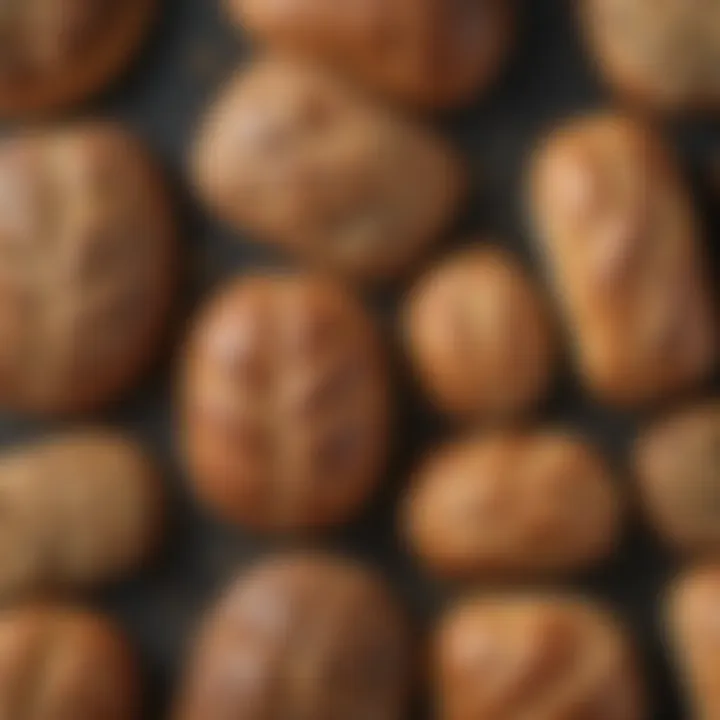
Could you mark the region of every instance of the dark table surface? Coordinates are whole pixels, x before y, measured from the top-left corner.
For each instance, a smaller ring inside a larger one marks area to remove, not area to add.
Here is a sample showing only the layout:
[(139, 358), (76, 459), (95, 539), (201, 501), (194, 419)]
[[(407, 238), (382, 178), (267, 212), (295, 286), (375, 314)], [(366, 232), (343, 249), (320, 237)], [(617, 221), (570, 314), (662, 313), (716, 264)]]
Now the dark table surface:
[[(186, 255), (185, 291), (178, 317), (175, 347), (182, 336), (184, 324), (199, 300), (226, 278), (250, 267), (287, 262), (282, 257), (214, 224), (192, 199), (183, 179), (188, 148), (202, 113), (224, 79), (249, 53), (249, 45), (222, 19), (217, 0), (166, 0), (163, 16), (145, 53), (132, 71), (111, 92), (76, 114), (120, 118), (144, 137), (165, 164), (176, 189)], [(490, 96), (462, 112), (433, 121), (463, 151), (477, 181), (466, 212), (436, 252), (447, 252), (454, 239), (482, 235), (515, 249), (532, 265), (532, 255), (523, 221), (522, 175), (529, 150), (544, 128), (574, 113), (609, 103), (583, 52), (572, 23), (572, 0), (526, 0), (520, 47), (507, 73)], [(251, 537), (237, 530), (219, 527), (192, 504), (177, 458), (173, 428), (172, 387), (176, 354), (169, 350), (146, 383), (97, 420), (129, 430), (154, 448), (167, 467), (174, 505), (172, 532), (160, 563), (132, 582), (104, 592), (87, 602), (108, 609), (127, 628), (140, 649), (148, 681), (148, 718), (164, 718), (188, 640), (204, 608), (228, 580), (259, 555), (276, 550), (281, 543)], [(454, 429), (434, 415), (411, 389), (394, 334), (396, 306), (406, 287), (398, 286), (367, 294), (366, 300), (376, 311), (395, 356), (397, 400), (401, 410), (395, 451), (385, 490), (358, 522), (323, 539), (322, 546), (363, 558), (380, 567), (403, 596), (421, 628), (458, 589), (438, 586), (424, 577), (402, 549), (394, 530), (397, 496), (422, 451), (431, 444), (452, 435)], [(641, 642), (655, 704), (653, 717), (670, 720), (681, 717), (658, 626), (658, 595), (673, 570), (673, 562), (635, 521), (619, 554), (603, 568), (569, 584), (606, 601), (618, 609)], [(584, 431), (611, 454), (623, 479), (624, 456), (640, 419), (609, 413), (589, 403), (567, 371), (542, 415), (542, 422), (568, 423)], [(707, 177), (712, 153), (720, 148), (720, 122), (687, 122), (668, 125), (666, 132), (680, 150), (710, 230), (720, 228), (709, 199)], [(58, 430), (60, 426), (4, 417), (0, 419), (0, 440), (4, 445)], [(417, 717), (423, 717), (426, 701), (419, 698)]]

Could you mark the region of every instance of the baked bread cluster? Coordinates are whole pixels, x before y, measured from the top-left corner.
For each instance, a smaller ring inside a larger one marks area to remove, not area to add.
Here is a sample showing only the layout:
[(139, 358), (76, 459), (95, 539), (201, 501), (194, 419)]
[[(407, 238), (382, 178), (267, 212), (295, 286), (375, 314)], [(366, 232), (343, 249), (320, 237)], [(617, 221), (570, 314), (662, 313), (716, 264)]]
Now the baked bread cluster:
[[(409, 720), (415, 699), (432, 720), (650, 720), (653, 673), (644, 661), (634, 623), (586, 591), (611, 574), (626, 599), (655, 580), (655, 558), (637, 579), (625, 561), (627, 524), (639, 524), (685, 567), (664, 592), (659, 627), (691, 719), (720, 719), (720, 402), (706, 391), (717, 369), (720, 329), (707, 227), (680, 159), (653, 116), (703, 113), (720, 105), (720, 4), (715, 0), (576, 0), (577, 28), (619, 105), (555, 121), (528, 146), (521, 173), (527, 238), (510, 238), (467, 223), (488, 220), (473, 180), (497, 181), (464, 141), (475, 120), (447, 114), (490, 99), (521, 38), (526, 8), (516, 0), (217, 0), (229, 25), (254, 43), (255, 54), (226, 78), (184, 142), (187, 214), (155, 151), (115, 119), (59, 118), (99, 95), (138, 55), (160, 0), (0, 0), (0, 119), (10, 122), (0, 141), (0, 410), (24, 441), (0, 449), (0, 720)], [(198, 214), (268, 254), (268, 264), (231, 262), (208, 284), (206, 240)], [(123, 628), (149, 607), (162, 614), (167, 647), (134, 649)], [(234, 567), (211, 580), (217, 599), (188, 583), (206, 560), (206, 532)], [(345, 541), (362, 555), (388, 551), (399, 540), (388, 576), (322, 545)], [(179, 670), (159, 708), (142, 667), (171, 661)], [(168, 600), (164, 571), (150, 563), (170, 544), (169, 564), (185, 560), (176, 542), (193, 556)], [(403, 606), (418, 572), (425, 576), (422, 623)], [(183, 48), (174, 70), (186, 81), (200, 44)], [(482, 138), (501, 155), (510, 125), (533, 126), (513, 115), (497, 137)], [(169, 624), (195, 600), (189, 639)], [(135, 600), (122, 623), (89, 605), (120, 607), (129, 595)], [(131, 418), (142, 414), (133, 433), (111, 427)], [(236, 539), (253, 556), (251, 562), (236, 560)], [(160, 419), (171, 418), (172, 435), (159, 439)], [(157, 367), (150, 404), (142, 385)], [(186, 105), (174, 105), (155, 105), (164, 118)], [(649, 593), (643, 591), (641, 612), (653, 616)], [(189, 11), (188, 3), (167, 3), (167, 13)], [(153, 453), (137, 435), (148, 433), (159, 447)], [(591, 579), (584, 592), (558, 586)], [(133, 581), (116, 599), (112, 586)], [(442, 246), (462, 234), (462, 248)], [(184, 263), (184, 240), (195, 249)]]

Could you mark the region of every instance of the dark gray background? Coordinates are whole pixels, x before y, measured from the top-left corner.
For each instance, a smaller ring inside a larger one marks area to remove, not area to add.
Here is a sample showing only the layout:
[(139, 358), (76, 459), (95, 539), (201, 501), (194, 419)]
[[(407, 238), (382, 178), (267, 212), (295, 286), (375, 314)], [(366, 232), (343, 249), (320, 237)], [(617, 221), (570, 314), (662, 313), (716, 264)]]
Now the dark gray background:
[[(183, 181), (186, 153), (200, 117), (219, 85), (249, 51), (248, 44), (226, 25), (215, 0), (166, 0), (162, 18), (144, 55), (121, 83), (82, 113), (117, 117), (139, 132), (164, 162), (175, 187), (183, 223), (186, 277), (175, 337), (181, 339), (185, 321), (200, 298), (226, 278), (248, 267), (284, 261), (269, 250), (249, 243), (212, 223), (192, 199)], [(582, 51), (571, 19), (571, 0), (527, 0), (519, 50), (495, 92), (474, 107), (434, 121), (462, 150), (478, 181), (466, 211), (437, 253), (447, 252), (451, 238), (480, 233), (501, 241), (532, 260), (523, 225), (521, 178), (527, 155), (542, 129), (568, 115), (607, 102)], [(100, 420), (129, 429), (154, 447), (167, 467), (174, 500), (172, 531), (163, 560), (142, 577), (98, 596), (97, 603), (113, 612), (133, 636), (141, 652), (148, 683), (148, 718), (164, 717), (189, 636), (201, 613), (224, 583), (255, 557), (278, 545), (215, 524), (193, 506), (178, 464), (173, 431), (172, 385), (175, 353), (168, 351), (150, 379)], [(397, 400), (401, 409), (394, 458), (385, 490), (358, 522), (327, 537), (325, 546), (369, 560), (384, 570), (422, 626), (452, 593), (423, 577), (403, 551), (394, 533), (395, 499), (423, 448), (454, 431), (431, 413), (412, 390), (394, 340), (394, 309), (405, 288), (399, 285), (367, 296), (384, 326), (396, 359)], [(673, 566), (647, 533), (635, 521), (619, 555), (605, 567), (573, 583), (616, 606), (640, 639), (655, 702), (654, 718), (680, 718), (656, 620), (657, 597)], [(579, 426), (612, 454), (622, 476), (624, 452), (633, 437), (637, 419), (604, 412), (585, 399), (567, 372), (541, 417)], [(707, 176), (713, 147), (720, 149), (719, 123), (675, 123), (667, 131), (680, 149), (710, 229), (719, 227), (708, 202)], [(5, 445), (58, 428), (4, 417), (0, 424), (1, 437)], [(418, 718), (427, 701), (418, 699)]]

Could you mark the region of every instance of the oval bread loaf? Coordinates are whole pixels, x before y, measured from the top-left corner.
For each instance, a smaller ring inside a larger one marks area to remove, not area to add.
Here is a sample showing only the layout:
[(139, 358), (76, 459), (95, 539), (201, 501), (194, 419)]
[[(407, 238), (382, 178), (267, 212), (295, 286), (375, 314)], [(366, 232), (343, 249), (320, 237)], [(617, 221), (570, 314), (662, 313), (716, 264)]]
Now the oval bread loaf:
[(422, 384), (436, 405), (442, 410), (456, 417), (491, 422), (504, 421), (531, 412), (547, 394), (551, 384), (557, 353), (555, 333), (546, 300), (521, 266), (511, 254), (497, 248), (478, 247), (457, 252), (430, 270), (412, 289), (405, 304), (403, 331), (410, 356)]
[(39, 442), (0, 455), (0, 601), (5, 602), (48, 593), (79, 590), (119, 578), (136, 568), (156, 549), (163, 532), (164, 496), (160, 475), (154, 464), (134, 442), (109, 432), (89, 431), (71, 433), (53, 440)]
[(16, 116), (49, 112), (82, 101), (99, 90), (120, 73), (135, 55), (155, 15), (159, 4), (156, 0), (5, 0), (0, 5), (0, 116)]
[(503, 576), (567, 572), (591, 565), (606, 557), (616, 547), (620, 532), (621, 505), (609, 468), (596, 451), (583, 442), (560, 432), (524, 432), (507, 431), (449, 444), (429, 457), (420, 468), (405, 502), (403, 523), (409, 544), (422, 562), (439, 575), (454, 577)]
[(651, 0), (581, 0), (577, 5), (586, 38), (601, 74), (625, 98), (642, 106), (668, 112), (709, 110), (716, 113), (720, 107), (720, 5), (715, 2), (694, 2), (690, 0), (665, 0), (661, 3)]
[(391, 98), (415, 105), (430, 107), (447, 107), (466, 103), (489, 88), (507, 59), (515, 38), (515, 0), (323, 0), (287, 0), (272, 2), (265, 0), (226, 0), (231, 16), (242, 28), (263, 41), (273, 49), (315, 60), (320, 64), (336, 69)]
[(534, 224), (559, 303), (570, 332), (580, 372), (591, 392), (603, 401), (623, 408), (649, 404), (692, 388), (708, 376), (718, 357), (718, 322), (711, 299), (703, 239), (688, 188), (682, 180), (677, 164), (663, 140), (649, 127), (628, 117), (609, 113), (601, 113), (573, 121), (551, 133), (537, 151), (532, 167), (531, 188)]
[(405, 619), (384, 584), (370, 572), (345, 561), (317, 556), (288, 556), (265, 561), (236, 582), (209, 615), (200, 632), (179, 697), (176, 720), (265, 720), (271, 717), (286, 720), (402, 720), (407, 714), (410, 659)]
[(0, 408), (40, 416), (88, 412), (110, 404), (135, 383), (156, 356), (165, 332), (174, 293), (177, 262), (177, 233), (170, 202), (162, 176), (140, 142), (113, 123), (80, 123), (58, 128), (27, 131), (0, 141)]
[(716, 400), (682, 410), (654, 423), (639, 437), (635, 452), (635, 468), (641, 496), (648, 516), (662, 538), (677, 550), (704, 555), (716, 553), (720, 550), (720, 403)]
[(452, 219), (464, 190), (464, 174), (453, 152), (439, 139), (404, 117), (397, 116), (319, 69), (266, 58), (236, 76), (209, 112), (194, 151), (194, 173), (199, 194), (216, 214), (238, 230), (246, 230), (321, 267), (353, 277), (383, 279), (403, 272), (441, 234)]
[(720, 713), (720, 687), (717, 682), (720, 675), (720, 641), (717, 630), (717, 614), (720, 603), (720, 565), (714, 563), (688, 568), (672, 584), (666, 599), (666, 635), (674, 655), (674, 666), (678, 672), (685, 701), (685, 716), (705, 720), (717, 717)]
[(646, 697), (635, 651), (625, 631), (610, 613), (586, 600), (560, 595), (495, 595), (462, 601), (447, 613), (436, 634), (434, 656), (438, 720), (527, 720), (562, 720), (585, 718), (596, 720), (642, 720), (647, 717)]
[(138, 720), (141, 716), (141, 694), (137, 661), (124, 636), (109, 621), (92, 613), (57, 607), (36, 607), (32, 606), (0, 612), (0, 717), (9, 720)]
[(340, 524), (359, 512), (382, 479), (388, 448), (390, 402), (386, 362), (376, 327), (358, 300), (336, 281), (304, 273), (248, 275), (231, 282), (203, 307), (192, 328), (185, 352), (181, 385), (182, 429), (185, 457), (197, 496), (221, 518), (264, 532), (301, 532)]

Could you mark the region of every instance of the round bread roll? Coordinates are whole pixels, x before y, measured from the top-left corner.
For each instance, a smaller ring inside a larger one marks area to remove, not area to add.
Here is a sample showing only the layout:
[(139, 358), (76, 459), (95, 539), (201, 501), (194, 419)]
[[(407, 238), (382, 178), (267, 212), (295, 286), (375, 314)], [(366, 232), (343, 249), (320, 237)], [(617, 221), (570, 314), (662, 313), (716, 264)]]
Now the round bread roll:
[(102, 88), (124, 69), (134, 56), (146, 34), (157, 9), (157, 0), (6, 0), (0, 4), (0, 116), (42, 113), (82, 101)]
[(276, 50), (301, 56), (342, 71), (354, 79), (394, 99), (420, 106), (445, 107), (464, 104), (489, 88), (505, 63), (515, 40), (515, 0), (345, 0), (286, 0), (280, 3), (263, 0), (226, 0), (232, 18), (240, 26)]
[(715, 2), (698, 2), (690, 0), (664, 0), (661, 4), (654, 0), (581, 0), (578, 5), (584, 31), (601, 73), (611, 85), (635, 102), (665, 112), (691, 111), (720, 108), (720, 5)]
[(533, 433), (506, 431), (449, 444), (429, 457), (421, 467), (403, 507), (403, 524), (409, 544), (424, 564), (441, 576), (464, 578), (483, 576), (506, 577), (533, 574), (570, 572), (593, 564), (609, 555), (618, 544), (621, 522), (621, 503), (608, 467), (599, 455), (585, 443), (558, 431)]
[(439, 409), (452, 415), (492, 421), (505, 420), (530, 411), (549, 392), (556, 356), (556, 345), (549, 311), (544, 298), (511, 254), (499, 249), (476, 248), (458, 252), (434, 268), (418, 282), (409, 295), (404, 314), (404, 332), (411, 357), (424, 387)]
[(720, 551), (720, 401), (716, 400), (678, 412), (650, 427), (638, 440), (635, 455), (635, 464), (641, 495), (648, 515), (660, 535), (676, 549), (687, 553), (716, 554)]
[(176, 235), (168, 198), (154, 166), (138, 143), (124, 132), (111, 124), (83, 124), (59, 129), (25, 133), (0, 143), (0, 407), (36, 415), (51, 415), (91, 411), (112, 402), (138, 379), (154, 358), (165, 326), (172, 299), (176, 259)]
[(265, 720), (270, 717), (291, 720), (401, 720), (406, 716), (410, 665), (407, 631), (404, 617), (382, 583), (371, 574), (346, 562), (321, 557), (293, 556), (266, 561), (232, 586), (205, 622), (192, 655), (175, 714), (176, 720), (224, 720), (241, 717), (245, 720)]
[(0, 717), (15, 720), (139, 720), (141, 713), (140, 683), (136, 660), (124, 636), (107, 620), (94, 614), (57, 607), (24, 607), (0, 612)]
[(674, 664), (677, 668), (685, 698), (685, 717), (709, 719), (720, 716), (720, 639), (717, 629), (717, 615), (720, 604), (720, 565), (716, 563), (698, 566), (685, 571), (673, 584), (668, 595), (666, 607), (666, 621), (669, 644), (674, 652)]
[(634, 651), (625, 632), (609, 613), (587, 601), (568, 596), (532, 595), (499, 595), (463, 601), (449, 612), (440, 624), (435, 643), (435, 665), (438, 720), (477, 720), (481, 717), (496, 720), (557, 720), (561, 718), (592, 718), (596, 720), (641, 720), (647, 717), (645, 693)]
[(376, 331), (361, 305), (339, 285), (329, 280), (302, 273), (243, 277), (225, 287), (200, 313), (189, 338), (183, 375), (183, 424), (185, 452), (198, 496), (221, 517), (261, 531), (292, 532), (341, 523), (357, 512), (377, 485), (383, 472), (387, 446), (389, 401), (386, 369)]
[(244, 230), (328, 270), (357, 278), (380, 280), (402, 273), (447, 228), (464, 193), (465, 177), (458, 159), (446, 144), (410, 120), (395, 115), (319, 69), (267, 58), (237, 75), (209, 112), (194, 149), (193, 171), (199, 195), (220, 218), (238, 230)]
[(561, 310), (570, 330), (580, 374), (591, 392), (602, 402), (625, 408), (648, 405), (693, 388), (708, 376), (716, 363), (718, 352), (718, 322), (711, 297), (703, 239), (690, 195), (667, 144), (648, 126), (621, 114), (600, 113), (573, 120), (550, 134), (536, 151), (531, 170), (531, 199), (534, 224)]
[(134, 442), (113, 433), (95, 430), (67, 434), (56, 439), (38, 442), (0, 455), (0, 505), (3, 511), (0, 526), (0, 603), (54, 592), (79, 590), (120, 578), (143, 563), (158, 547), (164, 525), (164, 495), (160, 475), (155, 465)]

